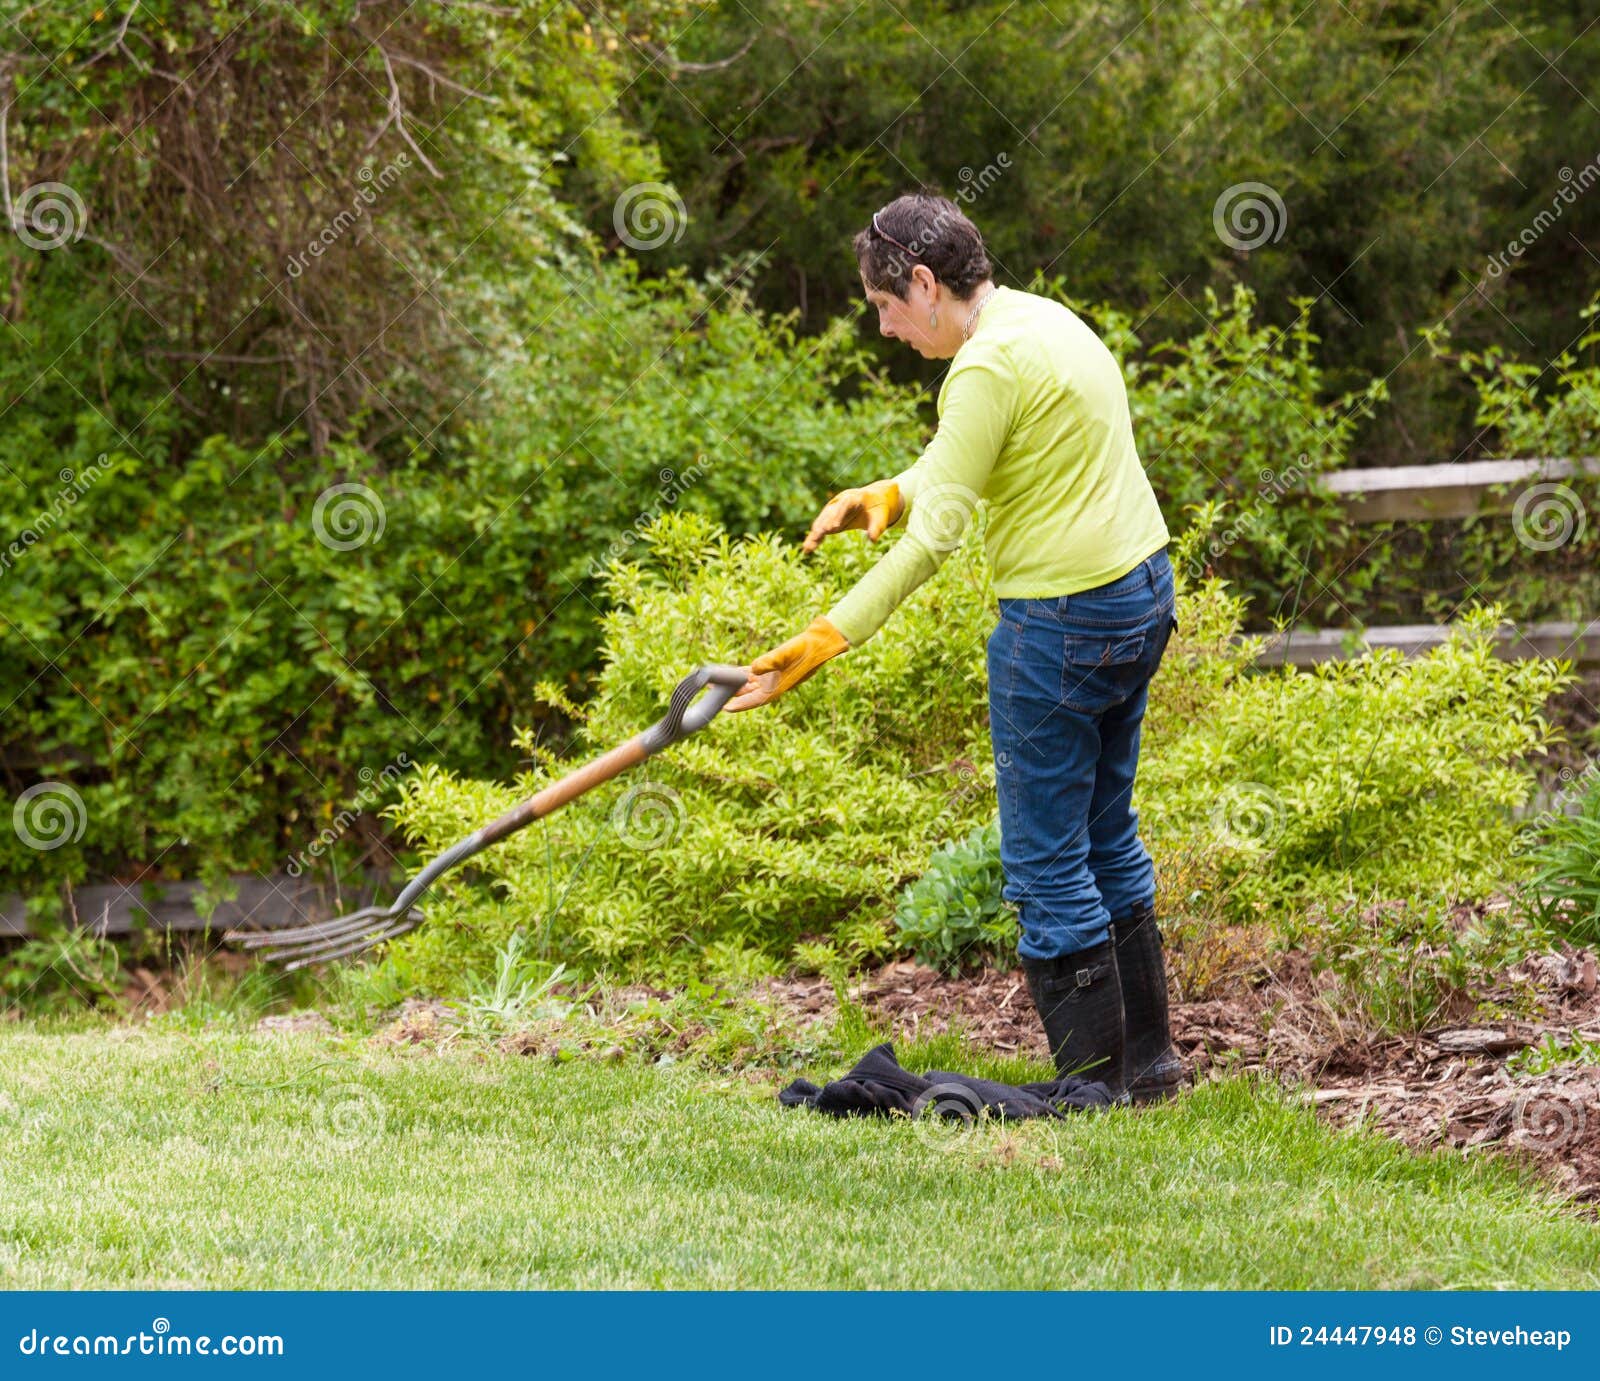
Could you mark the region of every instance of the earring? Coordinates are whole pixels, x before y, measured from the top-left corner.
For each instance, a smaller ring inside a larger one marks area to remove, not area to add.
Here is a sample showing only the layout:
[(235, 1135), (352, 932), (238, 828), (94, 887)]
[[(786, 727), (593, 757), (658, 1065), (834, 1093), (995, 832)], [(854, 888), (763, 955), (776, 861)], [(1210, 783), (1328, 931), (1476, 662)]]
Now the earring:
[(930, 328), (936, 328), (938, 324), (937, 308), (930, 310), (928, 324)]

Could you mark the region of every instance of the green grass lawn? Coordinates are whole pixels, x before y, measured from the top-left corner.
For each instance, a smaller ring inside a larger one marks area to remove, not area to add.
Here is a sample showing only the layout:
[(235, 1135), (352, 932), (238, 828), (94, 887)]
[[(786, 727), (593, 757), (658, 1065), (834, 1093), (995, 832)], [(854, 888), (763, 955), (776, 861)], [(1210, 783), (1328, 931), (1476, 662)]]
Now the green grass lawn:
[(153, 1032), (130, 1028), (53, 1035), (18, 1025), (0, 1035), (0, 1283), (13, 1287), (429, 1287), (1594, 1287), (1600, 1284), (1600, 1226), (1554, 1204), (1532, 1179), (1499, 1164), (1413, 1156), (1374, 1134), (1335, 1134), (1294, 1103), (1240, 1079), (1206, 1086), (1165, 1108), (943, 1132), (933, 1124), (832, 1119), (776, 1104), (772, 1085), (687, 1067), (520, 1058), (478, 1049), (392, 1051), (333, 1036)]

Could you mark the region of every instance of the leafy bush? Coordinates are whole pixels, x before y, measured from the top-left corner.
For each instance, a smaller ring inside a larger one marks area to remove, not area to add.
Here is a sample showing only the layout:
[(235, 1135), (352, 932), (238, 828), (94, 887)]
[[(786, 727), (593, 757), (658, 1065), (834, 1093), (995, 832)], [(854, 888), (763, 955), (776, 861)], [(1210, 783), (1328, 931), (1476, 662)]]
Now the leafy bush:
[[(421, 7), (355, 0), (300, 0), (290, 7), (235, 0), (141, 0), (120, 10), (7, 4), (8, 176), (20, 189), (66, 183), (59, 198), (5, 195), (9, 232), (0, 243), (12, 330), (33, 334), (59, 301), (89, 300), (109, 319), (92, 343), (34, 355), (25, 383), (31, 402), (65, 382), (72, 410), (103, 408), (142, 446), (151, 405), (176, 394), (172, 420), (188, 442), (219, 433), (245, 445), (302, 428), (319, 455), (333, 437), (358, 429), (361, 441), (402, 454), (472, 407), (485, 371), (485, 341), (529, 334), (498, 308), (522, 288), (542, 297), (540, 316), (582, 288), (557, 276), (562, 247), (582, 238), (557, 190), (563, 164), (625, 184), (659, 178), (657, 158), (611, 111), (628, 74), (589, 16), (572, 6), (526, 17), (478, 4)], [(669, 20), (677, 1), (629, 0), (629, 32)], [(129, 370), (161, 380), (137, 400), (117, 398), (116, 379)], [(45, 391), (34, 388), (46, 360), (55, 376)], [(227, 140), (195, 138), (196, 130), (227, 130)]]
[(894, 916), (897, 937), (921, 962), (955, 973), (965, 964), (1010, 963), (1015, 952), (1017, 925), (1015, 913), (1001, 898), (1003, 876), (999, 856), (999, 823), (997, 818), (933, 852), (925, 874), (903, 892)]
[(1447, 1020), (1467, 1020), (1479, 1015), (1502, 1017), (1506, 1012), (1479, 1013), (1475, 989), (1545, 945), (1549, 934), (1523, 925), (1508, 905), (1462, 916), (1451, 903), (1436, 896), (1419, 895), (1319, 911), (1306, 924), (1291, 931), (1312, 954), (1314, 972), (1329, 972), (1336, 978), (1332, 999), (1336, 1007), (1359, 1015), (1381, 1030), (1408, 1033)]
[[(1410, 543), (1395, 571), (1402, 589), (1414, 591), (1417, 608), (1427, 617), (1443, 617), (1467, 596), (1504, 603), (1520, 619), (1568, 619), (1587, 623), (1600, 600), (1600, 474), (1580, 472), (1569, 476), (1500, 487), (1497, 511), (1459, 522), (1429, 524), (1424, 540)], [(1453, 362), (1476, 391), (1475, 423), (1490, 454), (1511, 458), (1600, 458), (1600, 327), (1593, 327), (1547, 364), (1513, 358), (1501, 347), (1453, 353), (1449, 331), (1439, 328), (1425, 333), (1436, 356)], [(1580, 314), (1591, 321), (1600, 315), (1599, 295)]]
[(87, 930), (74, 930), (61, 925), (9, 947), (0, 966), (0, 1012), (36, 1015), (115, 1006), (122, 975), (121, 955), (114, 943)]
[[(666, 172), (692, 211), (682, 239), (649, 254), (704, 267), (740, 241), (763, 247), (770, 267), (759, 287), (769, 305), (806, 302), (815, 322), (859, 299), (849, 236), (898, 191), (925, 181), (958, 199), (980, 227), (1007, 282), (1023, 282), (1037, 265), (1069, 266), (1076, 293), (1149, 319), (1154, 339), (1213, 327), (1200, 290), (1245, 281), (1281, 325), (1302, 314), (1295, 295), (1313, 293), (1340, 392), (1355, 378), (1392, 372), (1399, 403), (1363, 443), (1390, 464), (1446, 454), (1465, 437), (1461, 391), (1421, 353), (1405, 358), (1415, 325), (1458, 308), (1476, 331), (1542, 337), (1546, 309), (1569, 321), (1571, 282), (1591, 267), (1566, 233), (1592, 247), (1598, 210), (1572, 186), (1562, 220), (1498, 288), (1471, 292), (1489, 247), (1517, 233), (1555, 187), (1552, 149), (1593, 149), (1572, 123), (1589, 117), (1562, 75), (1600, 67), (1600, 37), (1572, 4), (1464, 6), (1439, 0), (1379, 7), (1262, 3), (1154, 8), (1141, 0), (1086, 6), (1069, 18), (1059, 6), (979, 3), (867, 6), (848, 14), (814, 0), (747, 0), (708, 7), (672, 48), (703, 69), (669, 66), (646, 46), (629, 53), (637, 77), (618, 104), (659, 143)], [(609, 234), (617, 185), (579, 165), (574, 199), (593, 225)], [(696, 111), (740, 111), (739, 157)], [(1249, 55), (1269, 80), (1229, 81)], [(1473, 141), (1492, 124), (1493, 154)], [(1276, 472), (1297, 450), (1267, 462)]]
[(1141, 813), (1159, 850), (1205, 840), (1216, 853), (1221, 884), (1237, 919), (1290, 916), (1307, 905), (1424, 894), (1463, 900), (1481, 898), (1516, 878), (1515, 850), (1518, 828), (1511, 812), (1527, 803), (1535, 783), (1526, 758), (1543, 750), (1552, 733), (1540, 711), (1548, 697), (1572, 678), (1559, 664), (1541, 660), (1505, 662), (1494, 655), (1492, 635), (1500, 613), (1488, 608), (1469, 612), (1444, 646), (1413, 660), (1387, 649), (1301, 671), (1281, 669), (1233, 679), (1193, 724), (1150, 737), (1140, 775)]
[(1256, 321), (1255, 295), (1238, 285), (1225, 306), (1209, 288), (1202, 304), (1210, 328), (1146, 349), (1123, 311), (1104, 306), (1076, 308), (1093, 321), (1124, 368), (1139, 451), (1165, 513), (1199, 512), (1205, 503), (1220, 505), (1202, 543), (1190, 550), (1185, 563), (1192, 578), (1209, 571), (1234, 583), (1247, 602), (1245, 611), (1263, 623), (1275, 616), (1342, 622), (1343, 604), (1359, 603), (1383, 571), (1382, 550), (1353, 563), (1347, 549), (1353, 533), (1322, 477), (1345, 467), (1360, 424), (1387, 395), (1384, 381), (1376, 378), (1357, 391), (1329, 398), (1305, 302), (1288, 330)]
[(0, 554), (8, 617), (0, 622), (0, 754), (20, 786), (59, 780), (82, 801), (83, 835), (47, 852), (29, 848), (10, 830), (0, 836), (0, 886), (52, 898), (64, 878), (219, 877), (229, 871), (330, 867), (346, 875), (364, 860), (390, 857), (374, 812), (410, 763), (431, 760), (474, 774), (498, 771), (514, 727), (541, 713), (529, 689), (542, 676), (573, 690), (595, 659), (605, 587), (590, 563), (634, 551), (635, 532), (653, 513), (700, 509), (735, 531), (772, 526), (802, 529), (829, 488), (885, 471), (910, 442), (910, 404), (870, 383), (848, 405), (832, 400), (831, 385), (856, 359), (844, 332), (814, 343), (801, 359), (784, 323), (758, 319), (734, 293), (680, 279), (645, 287), (627, 269), (596, 267), (582, 304), (554, 316), (526, 351), (495, 374), (481, 422), (445, 447), (385, 466), (361, 447), (336, 442), (324, 461), (304, 455), (290, 437), (256, 449), (213, 436), (184, 462), (165, 465), (129, 445), (112, 421), (86, 409), (67, 440), (49, 419), (28, 415), (0, 436), (0, 468), (23, 481), (0, 490), (0, 528), (27, 535)]
[[(393, 949), (389, 969), (411, 987), (451, 990), (464, 972), (486, 967), (493, 950), (515, 928), (525, 925), (553, 957), (630, 974), (681, 978), (699, 971), (766, 970), (763, 954), (827, 967), (823, 944), (852, 962), (886, 948), (885, 922), (898, 889), (920, 873), (932, 848), (993, 815), (992, 781), (972, 766), (988, 760), (984, 646), (995, 615), (980, 543), (971, 540), (896, 613), (893, 631), (854, 650), (770, 707), (717, 719), (707, 730), (479, 857), (477, 875), (489, 883), (491, 901), (467, 874), (441, 882), (433, 920)], [(621, 742), (659, 719), (672, 686), (700, 661), (740, 662), (793, 633), (861, 574), (877, 553), (864, 542), (839, 538), (803, 562), (796, 547), (767, 535), (736, 542), (699, 515), (677, 512), (644, 530), (644, 560), (617, 563), (607, 581), (615, 609), (604, 619), (605, 665), (591, 701), (579, 708), (548, 683), (541, 690), (579, 718), (578, 760)], [(432, 853), (568, 770), (526, 730), (518, 739), (535, 763), (508, 785), (468, 780), (430, 763), (408, 780), (393, 813), (410, 838)]]
[(1564, 808), (1541, 815), (1530, 830), (1534, 840), (1526, 858), (1532, 872), (1523, 895), (1529, 916), (1558, 934), (1563, 933), (1575, 944), (1600, 946), (1600, 795), (1594, 772), (1589, 772), (1577, 797), (1578, 813), (1565, 814), (1565, 794), (1557, 799)]
[[(488, 896), (467, 875), (442, 883), (436, 918), (391, 952), (388, 981), (438, 990), (477, 966), (518, 925), (542, 936), (553, 958), (637, 974), (680, 976), (700, 966), (766, 971), (765, 955), (829, 971), (834, 959), (857, 960), (909, 939), (930, 961), (952, 963), (978, 917), (1000, 917), (998, 847), (987, 728), (983, 646), (995, 618), (979, 543), (971, 540), (896, 614), (894, 625), (770, 707), (717, 720), (707, 731), (480, 858)], [(1179, 572), (1179, 626), (1153, 690), (1138, 804), (1163, 876), (1164, 914), (1181, 925), (1190, 912), (1295, 934), (1299, 912), (1382, 896), (1482, 897), (1514, 875), (1512, 809), (1526, 800), (1532, 779), (1522, 762), (1549, 734), (1538, 708), (1565, 677), (1554, 663), (1498, 661), (1489, 646), (1495, 611), (1478, 611), (1446, 647), (1410, 663), (1389, 652), (1305, 671), (1248, 674), (1258, 642), (1234, 643), (1242, 602), (1215, 579), (1193, 582)], [(618, 564), (609, 578), (616, 609), (605, 619), (605, 669), (582, 721), (580, 757), (621, 741), (657, 718), (674, 681), (700, 660), (741, 660), (787, 635), (863, 570), (873, 555), (864, 542), (832, 541), (811, 561), (772, 536), (734, 542), (698, 516), (678, 513), (646, 530), (650, 561)], [(464, 780), (431, 764), (407, 782), (394, 817), (429, 852), (444, 848), (567, 768), (524, 732), (519, 742), (538, 762), (511, 786)], [(923, 874), (930, 852), (954, 837), (963, 839), (900, 904), (910, 929), (888, 938), (883, 925), (904, 885)], [(1184, 874), (1204, 896), (1173, 897), (1168, 859), (1200, 857)], [(977, 932), (999, 952), (1001, 922), (979, 920)]]

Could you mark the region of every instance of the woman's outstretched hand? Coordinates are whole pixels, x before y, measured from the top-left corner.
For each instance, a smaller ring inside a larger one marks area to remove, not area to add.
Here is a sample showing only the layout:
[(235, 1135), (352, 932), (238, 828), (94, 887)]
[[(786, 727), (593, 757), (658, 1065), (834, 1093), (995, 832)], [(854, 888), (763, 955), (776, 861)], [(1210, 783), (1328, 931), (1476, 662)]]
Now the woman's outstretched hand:
[(819, 616), (800, 634), (759, 657), (747, 669), (747, 682), (724, 708), (726, 712), (738, 712), (764, 704), (804, 681), (826, 661), (849, 649), (850, 643), (826, 617)]
[(883, 480), (862, 487), (847, 489), (833, 496), (813, 522), (802, 547), (804, 554), (815, 550), (825, 536), (847, 529), (865, 529), (869, 541), (875, 541), (900, 518), (905, 508), (896, 480)]

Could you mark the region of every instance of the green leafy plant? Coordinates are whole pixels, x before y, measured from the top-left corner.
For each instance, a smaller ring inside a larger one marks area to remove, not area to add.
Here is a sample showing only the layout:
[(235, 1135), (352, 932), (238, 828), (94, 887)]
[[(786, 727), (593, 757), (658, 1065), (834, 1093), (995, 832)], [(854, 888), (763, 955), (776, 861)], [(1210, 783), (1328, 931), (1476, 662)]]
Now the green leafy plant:
[(1559, 1041), (1554, 1033), (1546, 1032), (1541, 1042), (1514, 1053), (1506, 1062), (1507, 1071), (1517, 1075), (1536, 1076), (1569, 1065), (1592, 1067), (1600, 1064), (1600, 1041), (1576, 1033), (1570, 1041)]
[(9, 948), (0, 967), (0, 989), (6, 1010), (15, 1010), (32, 1015), (116, 1006), (122, 973), (122, 954), (113, 942), (88, 931), (65, 926), (47, 926), (44, 931)]
[(1334, 1002), (1383, 1031), (1414, 1032), (1442, 1020), (1470, 1019), (1478, 1004), (1476, 990), (1549, 942), (1545, 932), (1527, 927), (1506, 907), (1465, 915), (1436, 895), (1419, 895), (1318, 910), (1294, 929), (1294, 940), (1313, 955), (1313, 972), (1330, 971), (1338, 981)]
[(1566, 665), (1538, 659), (1509, 662), (1495, 656), (1493, 635), (1501, 615), (1493, 608), (1468, 611), (1444, 645), (1411, 660), (1389, 649), (1300, 671), (1288, 667), (1235, 678), (1207, 702), (1203, 717), (1150, 738), (1138, 788), (1141, 811), (1158, 853), (1202, 842), (1215, 853), (1219, 880), (1236, 920), (1272, 917), (1283, 927), (1313, 901), (1329, 905), (1425, 893), (1452, 900), (1480, 899), (1518, 879), (1516, 811), (1530, 799), (1535, 781), (1531, 764), (1554, 736), (1543, 705), (1572, 679)]
[(460, 1030), (477, 1039), (499, 1039), (526, 1025), (539, 1021), (563, 1021), (573, 1008), (576, 1000), (555, 994), (554, 990), (566, 971), (562, 963), (551, 967), (539, 963), (527, 953), (527, 937), (521, 929), (512, 933), (495, 956), (495, 970), (492, 982), (475, 982), (457, 1005)]
[[(827, 971), (885, 949), (883, 922), (941, 845), (962, 841), (936, 862), (887, 943), (916, 944), (931, 962), (954, 963), (974, 932), (1004, 953), (993, 795), (987, 727), (984, 646), (995, 616), (978, 544), (971, 540), (897, 612), (893, 626), (771, 706), (715, 725), (605, 789), (481, 857), (478, 875), (444, 880), (433, 921), (392, 949), (387, 965), (420, 987), (447, 987), (517, 926), (534, 924), (548, 906), (548, 855), (573, 862), (594, 847), (551, 933), (551, 952), (569, 963), (679, 979), (749, 951)], [(1252, 671), (1258, 641), (1235, 641), (1243, 603), (1222, 581), (1179, 574), (1178, 628), (1152, 690), (1138, 805), (1157, 861), (1187, 856), (1204, 904), (1182, 906), (1207, 928), (1269, 924), (1288, 935), (1307, 909), (1424, 892), (1446, 899), (1480, 898), (1516, 878), (1514, 811), (1531, 793), (1530, 759), (1552, 734), (1540, 708), (1567, 675), (1556, 663), (1500, 661), (1491, 647), (1496, 610), (1475, 611), (1444, 647), (1409, 662), (1389, 652), (1303, 671)], [(611, 572), (605, 667), (580, 721), (576, 756), (611, 747), (656, 718), (675, 680), (699, 660), (738, 661), (788, 635), (802, 614), (822, 608), (874, 558), (864, 544), (837, 540), (803, 563), (792, 546), (770, 537), (735, 540), (695, 514), (674, 514), (647, 529), (648, 560), (619, 563)], [(392, 814), (419, 846), (441, 849), (572, 765), (522, 736), (537, 765), (511, 785), (462, 779), (429, 764), (407, 781)], [(907, 684), (919, 688), (918, 715), (901, 714)]]
[(1581, 945), (1600, 945), (1600, 793), (1591, 774), (1577, 801), (1577, 813), (1569, 814), (1562, 809), (1542, 814), (1528, 831), (1534, 841), (1525, 856), (1533, 871), (1521, 896), (1529, 915), (1539, 923)]
[[(0, 887), (25, 890), (39, 915), (53, 907), (62, 881), (207, 879), (220, 896), (229, 872), (300, 871), (345, 878), (395, 844), (380, 815), (398, 777), (425, 761), (477, 776), (503, 770), (506, 744), (519, 724), (561, 732), (566, 711), (530, 693), (541, 679), (580, 699), (599, 651), (607, 566), (647, 551), (640, 534), (654, 516), (693, 511), (737, 534), (769, 527), (802, 532), (829, 489), (896, 467), (916, 436), (911, 395), (863, 381), (848, 403), (833, 397), (838, 375), (860, 376), (847, 325), (801, 349), (786, 325), (752, 315), (736, 290), (681, 280), (641, 282), (631, 265), (595, 263), (576, 277), (593, 309), (564, 313), (537, 332), (538, 351), (503, 361), (479, 415), (410, 453), (386, 457), (348, 438), (311, 457), (293, 434), (249, 446), (215, 434), (171, 462), (156, 438), (125, 439), (113, 417), (35, 414), (0, 436), (0, 469), (21, 482), (0, 486), (0, 531), (33, 533), (28, 545), (0, 553), (8, 617), (0, 625), (0, 755), (21, 784), (57, 782), (77, 795), (85, 828), (43, 853), (7, 830), (0, 838)], [(0, 362), (0, 382), (26, 389), (21, 363)], [(618, 351), (616, 323), (625, 323), (635, 349)]]
[[(479, 857), (477, 873), (442, 880), (433, 920), (395, 948), (390, 959), (420, 987), (446, 991), (516, 927), (535, 927), (548, 906), (548, 853), (567, 871), (594, 845), (550, 934), (552, 957), (640, 976), (690, 978), (747, 950), (784, 960), (832, 965), (821, 944), (853, 964), (890, 946), (884, 924), (899, 890), (921, 872), (933, 848), (993, 815), (991, 784), (970, 765), (988, 760), (984, 648), (995, 614), (979, 542), (971, 540), (899, 610), (893, 634), (872, 639), (775, 703), (753, 713), (719, 716), (710, 728)], [(429, 763), (407, 780), (392, 816), (421, 849), (444, 847), (581, 760), (621, 742), (660, 717), (674, 683), (701, 661), (740, 662), (789, 635), (858, 577), (876, 555), (865, 543), (841, 538), (802, 561), (797, 547), (771, 536), (737, 541), (698, 514), (676, 512), (647, 528), (640, 559), (616, 563), (607, 578), (612, 609), (604, 624), (606, 663), (564, 757), (522, 735), (534, 765), (510, 784), (465, 779)], [(904, 713), (906, 686), (918, 687), (917, 713)]]
[(1351, 561), (1352, 528), (1323, 480), (1328, 473), (1346, 468), (1358, 428), (1387, 396), (1386, 381), (1376, 378), (1341, 396), (1329, 397), (1307, 299), (1295, 299), (1296, 316), (1287, 328), (1258, 320), (1255, 295), (1241, 284), (1225, 302), (1208, 287), (1199, 306), (1210, 328), (1145, 347), (1132, 328), (1132, 318), (1114, 307), (1073, 304), (1096, 325), (1123, 365), (1141, 457), (1166, 514), (1191, 514), (1202, 538), (1182, 559), (1192, 577), (1209, 572), (1229, 581), (1246, 600), (1246, 612), (1264, 625), (1274, 619), (1340, 620), (1347, 604), (1359, 604), (1383, 575), (1385, 552), (1362, 549), (1360, 562)]
[[(1394, 574), (1400, 590), (1412, 592), (1414, 612), (1430, 618), (1445, 617), (1464, 597), (1498, 601), (1520, 619), (1588, 621), (1600, 599), (1600, 478), (1593, 467), (1600, 454), (1600, 328), (1593, 325), (1551, 360), (1518, 358), (1501, 346), (1455, 352), (1448, 329), (1438, 326), (1423, 333), (1436, 358), (1454, 364), (1475, 395), (1474, 424), (1489, 454), (1510, 458), (1576, 461), (1569, 473), (1499, 486), (1489, 512), (1456, 523), (1429, 523)], [(1600, 314), (1599, 294), (1578, 315), (1592, 323)]]
[(1013, 960), (1018, 929), (1015, 912), (1001, 898), (1003, 875), (999, 858), (999, 820), (993, 820), (933, 852), (923, 875), (903, 892), (893, 918), (899, 939), (923, 963), (956, 973), (964, 966)]

